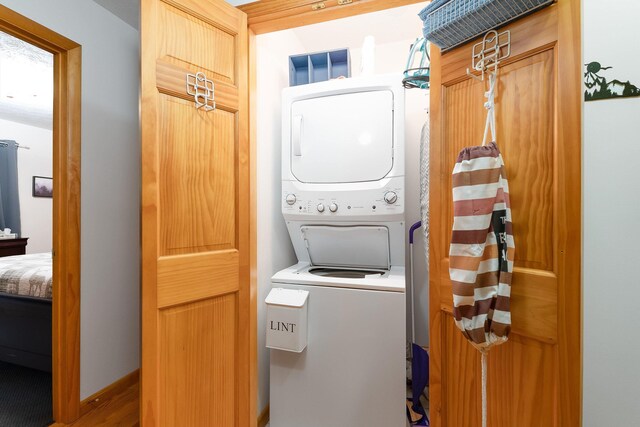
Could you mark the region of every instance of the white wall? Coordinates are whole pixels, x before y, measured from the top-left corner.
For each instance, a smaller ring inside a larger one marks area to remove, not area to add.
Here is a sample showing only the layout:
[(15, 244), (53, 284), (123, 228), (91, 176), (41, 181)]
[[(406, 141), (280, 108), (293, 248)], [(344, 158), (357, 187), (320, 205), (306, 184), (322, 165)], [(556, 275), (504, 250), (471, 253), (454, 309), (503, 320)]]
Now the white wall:
[(139, 44), (137, 31), (92, 1), (82, 0), (0, 0), (2, 4), (42, 24), (82, 45), (82, 191), (81, 334), (81, 398), (87, 397), (139, 367), (139, 215), (140, 161), (138, 111), (139, 77)]
[(0, 119), (0, 139), (16, 140), (21, 146), (26, 146), (31, 149), (18, 149), (18, 174), (21, 226), (21, 237), (29, 237), (26, 251), (30, 254), (35, 253), (50, 252), (52, 248), (52, 237), (53, 229), (52, 218), (53, 198), (37, 198), (32, 196), (32, 176), (39, 176), (52, 177), (53, 165), (52, 151), (53, 145), (53, 136), (51, 130), (6, 120)]
[[(637, 326), (637, 303), (640, 299), (640, 276), (637, 271), (640, 264), (640, 251), (637, 246), (640, 239), (640, 177), (636, 174), (640, 150), (640, 141), (637, 120), (640, 115), (640, 97), (584, 102), (583, 121), (583, 246), (583, 423), (584, 427), (637, 425), (640, 421), (640, 406), (637, 401), (640, 394), (640, 344)], [(611, 1), (583, 0), (583, 64), (595, 61), (614, 68), (602, 74), (610, 81), (615, 77), (624, 82), (628, 80), (640, 88), (640, 58), (637, 53), (637, 42), (640, 35), (636, 18), (640, 15), (640, 3), (633, 0), (615, 0)]]
[(265, 348), (266, 315), (264, 301), (271, 287), (270, 277), (276, 272), (297, 262), (280, 209), (281, 167), (281, 105), (280, 90), (288, 85), (288, 63), (281, 58), (287, 56), (290, 48), (304, 49), (294, 38), (289, 38), (286, 43), (277, 42), (269, 35), (257, 37), (257, 100), (258, 104), (257, 125), (257, 180), (258, 184), (257, 201), (257, 228), (258, 251), (257, 255), (258, 277), (258, 349), (259, 355), (258, 378), (258, 407), (260, 412), (269, 402), (269, 350)]
[[(258, 269), (259, 302), (258, 315), (259, 386), (258, 407), (261, 411), (269, 401), (269, 351), (264, 347), (265, 313), (264, 300), (271, 286), (270, 276), (277, 271), (294, 264), (296, 260), (280, 209), (281, 172), (280, 168), (281, 124), (281, 90), (288, 86), (288, 55), (345, 48), (350, 48), (352, 77), (360, 76), (361, 48), (365, 36), (374, 35), (376, 39), (376, 74), (399, 73), (404, 71), (410, 46), (421, 33), (421, 22), (416, 15), (426, 4), (415, 4), (409, 6), (257, 36), (258, 106)], [(419, 219), (419, 138), (423, 123), (427, 120), (428, 92), (419, 90), (407, 91), (406, 165), (407, 201), (406, 207), (407, 227)], [(428, 339), (428, 292), (423, 243), (420, 237), (416, 236), (416, 254), (417, 266), (416, 283), (418, 297), (417, 340), (426, 346)]]

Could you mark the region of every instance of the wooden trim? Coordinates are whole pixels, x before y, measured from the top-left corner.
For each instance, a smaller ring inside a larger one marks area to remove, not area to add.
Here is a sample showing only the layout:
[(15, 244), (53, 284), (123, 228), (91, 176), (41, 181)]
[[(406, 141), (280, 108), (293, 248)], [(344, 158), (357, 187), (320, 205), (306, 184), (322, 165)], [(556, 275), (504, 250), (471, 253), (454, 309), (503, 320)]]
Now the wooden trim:
[(81, 49), (79, 46), (64, 53), (57, 54), (54, 67), (56, 77), (54, 101), (54, 179), (57, 183), (53, 202), (54, 210), (53, 241), (53, 266), (54, 282), (61, 284), (53, 288), (53, 330), (54, 418), (58, 421), (69, 422), (79, 418), (80, 384), (80, 294), (81, 290), (80, 275), (80, 206), (81, 184), (80, 165), (81, 151)]
[(127, 375), (85, 399), (80, 404), (81, 418), (75, 422), (69, 424), (58, 422), (48, 427), (65, 427), (79, 425), (95, 425), (96, 417), (92, 412), (104, 412), (108, 411), (111, 423), (121, 421), (122, 412), (121, 403), (118, 406), (118, 401), (122, 402), (123, 398), (131, 387), (139, 383), (139, 370), (135, 370)]
[(5, 7), (0, 4), (0, 30), (12, 35), (54, 54), (53, 175), (56, 187), (53, 203), (53, 274), (54, 280), (52, 314), (53, 401), (54, 417), (55, 421), (69, 423), (80, 416), (80, 200), (81, 100), (81, 46), (37, 23)]
[[(250, 125), (250, 95), (248, 89), (239, 100), (239, 111), (237, 116), (238, 136), (238, 149), (237, 154), (240, 159), (237, 178), (239, 188), (250, 192), (246, 198), (241, 196), (237, 199), (238, 219), (238, 224), (248, 224), (248, 227), (238, 230), (238, 249), (240, 253), (240, 287), (238, 295), (239, 311), (239, 324), (240, 332), (238, 336), (240, 343), (238, 352), (241, 356), (238, 366), (239, 372), (238, 378), (240, 383), (239, 392), (240, 403), (238, 407), (239, 413), (238, 421), (239, 425), (245, 425), (253, 427), (257, 416), (257, 395), (253, 394), (258, 390), (254, 383), (256, 379), (251, 375), (255, 375), (256, 353), (253, 347), (258, 345), (256, 341), (257, 333), (256, 316), (254, 312), (257, 307), (255, 301), (257, 292), (251, 279), (251, 191), (251, 148)], [(249, 31), (246, 17), (241, 13), (240, 29), (237, 38), (236, 58), (237, 63), (236, 78), (240, 87), (250, 84), (249, 69)]]
[[(156, 178), (158, 165), (158, 147), (154, 144), (143, 144), (146, 139), (152, 140), (155, 136), (158, 113), (155, 102), (156, 90), (156, 41), (155, 37), (158, 8), (153, 0), (141, 0), (140, 33), (140, 53), (141, 61), (140, 104), (141, 184), (141, 289), (141, 359), (140, 398), (139, 403), (140, 425), (155, 426), (158, 412), (159, 391), (157, 381), (159, 359), (158, 350), (158, 316), (156, 311), (157, 291), (155, 284), (157, 273), (157, 258), (159, 252), (157, 238), (145, 238), (145, 236), (155, 236), (158, 232), (158, 209), (156, 203), (158, 183)], [(150, 281), (150, 286), (146, 286), (146, 281)], [(151, 184), (145, 187), (144, 182)]]
[[(256, 94), (257, 86), (257, 63), (256, 34), (249, 28), (248, 33), (248, 67), (249, 89), (248, 93), (249, 99), (249, 132), (250, 180), (250, 210), (249, 214), (250, 230), (249, 240), (250, 252), (249, 266), (250, 284), (250, 392), (251, 406), (250, 410), (252, 414), (257, 414), (258, 386), (258, 337), (257, 333), (258, 315), (258, 279), (257, 256), (257, 98)], [(257, 422), (258, 427), (265, 427), (260, 423), (261, 415)], [(253, 420), (253, 416), (251, 422), (254, 427)]]
[(81, 416), (85, 415), (93, 410), (103, 404), (103, 402), (113, 398), (120, 394), (133, 385), (139, 382), (139, 369), (136, 370), (128, 374), (111, 384), (83, 400), (80, 404), (80, 410)]
[[(260, 34), (323, 22), (407, 5), (423, 2), (425, 0), (353, 0), (350, 4), (340, 5), (338, 0), (264, 0), (239, 6), (239, 9), (247, 14), (249, 27), (255, 34)], [(313, 7), (318, 4), (324, 4), (323, 8), (314, 11)]]
[[(443, 316), (441, 309), (441, 293), (440, 280), (438, 276), (440, 260), (444, 258), (441, 246), (430, 241), (429, 248), (429, 343), (430, 350), (429, 357), (429, 416), (431, 425), (443, 427), (442, 398), (443, 393), (442, 362), (442, 342), (441, 337), (444, 331)], [(438, 143), (443, 132), (442, 127), (442, 94), (440, 89), (442, 85), (441, 58), (441, 50), (432, 46), (430, 52), (430, 68), (435, 71), (430, 74), (430, 107), (429, 111), (430, 121), (430, 130), (429, 159), (441, 159), (443, 147)], [(440, 189), (429, 188), (429, 223), (431, 239), (442, 239), (442, 233), (446, 233), (441, 214), (436, 208), (440, 203)], [(438, 177), (448, 172), (440, 162), (430, 162), (429, 176)]]
[[(560, 140), (566, 142), (558, 147), (558, 157), (556, 161), (564, 167), (567, 173), (562, 177), (574, 177), (574, 179), (559, 182), (568, 197), (558, 200), (564, 218), (580, 219), (582, 210), (582, 121), (582, 99), (581, 22), (581, 0), (559, 0), (556, 4), (559, 20), (562, 24), (558, 26), (558, 43), (562, 47), (556, 56), (558, 74), (557, 91), (557, 110), (561, 113), (562, 123), (556, 123), (556, 130), (561, 136)], [(562, 252), (562, 256), (558, 257), (558, 269), (564, 277), (560, 280), (565, 285), (558, 288), (558, 348), (559, 358), (558, 425), (575, 427), (582, 426), (582, 278), (581, 274), (582, 262), (582, 224), (580, 220), (561, 224), (566, 230), (559, 236), (564, 237), (560, 247), (573, 248)]]
[(257, 427), (265, 427), (268, 423), (270, 419), (270, 407), (268, 404), (263, 410), (260, 415), (257, 422)]

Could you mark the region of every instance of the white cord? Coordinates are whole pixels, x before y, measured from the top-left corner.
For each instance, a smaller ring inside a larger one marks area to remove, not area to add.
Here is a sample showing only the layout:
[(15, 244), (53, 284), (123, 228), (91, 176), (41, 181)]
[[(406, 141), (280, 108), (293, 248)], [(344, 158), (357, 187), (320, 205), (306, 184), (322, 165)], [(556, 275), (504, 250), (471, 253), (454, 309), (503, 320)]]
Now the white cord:
[(491, 73), (488, 75), (489, 83), (489, 90), (485, 92), (485, 96), (487, 100), (484, 105), (487, 110), (487, 116), (484, 133), (483, 141), (482, 146), (486, 145), (488, 136), (489, 130), (491, 131), (492, 141), (496, 141), (496, 127), (495, 104), (495, 90), (497, 78), (495, 73)]
[(483, 351), (481, 354), (482, 374), (482, 427), (487, 427), (487, 353)]

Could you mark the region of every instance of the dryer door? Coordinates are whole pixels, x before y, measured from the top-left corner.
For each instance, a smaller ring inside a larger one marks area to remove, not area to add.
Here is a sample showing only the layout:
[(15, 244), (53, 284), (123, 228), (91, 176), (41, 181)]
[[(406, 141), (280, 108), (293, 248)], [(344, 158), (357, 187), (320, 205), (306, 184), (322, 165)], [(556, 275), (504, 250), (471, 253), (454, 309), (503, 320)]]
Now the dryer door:
[(350, 93), (302, 100), (293, 103), (291, 109), (291, 149), (290, 156), (292, 173), (299, 181), (307, 183), (341, 183), (374, 181), (382, 179), (391, 171), (393, 164), (393, 92), (386, 90)]

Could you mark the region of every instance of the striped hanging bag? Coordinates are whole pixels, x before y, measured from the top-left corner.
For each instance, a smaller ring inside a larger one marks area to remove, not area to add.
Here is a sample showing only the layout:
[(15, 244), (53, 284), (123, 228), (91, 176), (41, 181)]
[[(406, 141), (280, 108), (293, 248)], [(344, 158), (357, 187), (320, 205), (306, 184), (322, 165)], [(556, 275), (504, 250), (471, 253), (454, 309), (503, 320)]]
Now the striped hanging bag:
[[(482, 353), (482, 426), (486, 427), (487, 419), (486, 389), (487, 373), (487, 353), (491, 347), (507, 341), (511, 326), (510, 305), (510, 294), (515, 246), (513, 235), (508, 183), (506, 178), (504, 162), (495, 140), (495, 106), (494, 102), (496, 74), (489, 74), (489, 89), (485, 95), (488, 99), (485, 105), (488, 111), (483, 142), (482, 146), (463, 148), (458, 157), (453, 172), (453, 186), (454, 219), (450, 249), (450, 277), (452, 282), (455, 323), (472, 345)], [(495, 142), (487, 144), (489, 129)]]

